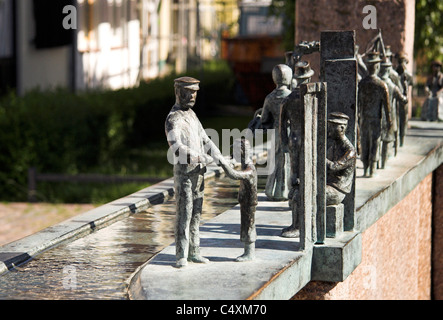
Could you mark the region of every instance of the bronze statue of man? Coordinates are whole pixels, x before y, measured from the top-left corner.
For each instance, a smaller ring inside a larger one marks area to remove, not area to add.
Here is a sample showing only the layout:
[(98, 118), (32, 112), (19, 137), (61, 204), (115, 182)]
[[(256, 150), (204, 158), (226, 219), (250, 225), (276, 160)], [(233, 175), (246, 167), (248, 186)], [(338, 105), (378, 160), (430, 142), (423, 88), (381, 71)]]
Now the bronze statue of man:
[[(411, 74), (407, 69), (407, 65), (409, 61), (405, 52), (399, 52), (396, 57), (398, 64), (396, 70), (400, 77), (400, 80), (403, 86), (403, 94), (408, 98), (409, 87), (413, 85), (413, 78)], [(409, 106), (408, 102), (406, 103), (400, 103), (398, 106), (398, 125), (399, 147), (403, 146), (404, 142), (404, 138), (406, 134), (408, 125), (408, 120)]]
[(288, 181), (290, 178), (290, 169), (289, 154), (284, 152), (281, 143), (280, 132), (280, 125), (281, 103), (291, 92), (290, 88), (293, 75), (292, 69), (288, 66), (284, 64), (280, 64), (273, 68), (272, 77), (276, 87), (265, 99), (261, 119), (261, 123), (267, 128), (271, 128), (275, 130), (275, 156), (274, 158), (275, 162), (274, 171), (268, 176), (265, 189), (265, 193), (268, 199), (274, 201), (283, 201), (288, 199)]
[(373, 176), (376, 170), (376, 165), (379, 160), (382, 129), (382, 118), (384, 113), (387, 120), (387, 128), (390, 129), (392, 122), (390, 115), (389, 93), (387, 85), (377, 76), (381, 60), (378, 52), (370, 52), (366, 63), (369, 75), (360, 80), (358, 94), (358, 117), (360, 129), (361, 149), (361, 158), (364, 168), (364, 176), (368, 176), (369, 170), (369, 178)]
[(391, 61), (384, 57), (380, 69), (380, 77), (386, 84), (388, 88), (390, 108), (392, 125), (389, 131), (387, 128), (387, 122), (385, 117), (383, 118), (382, 129), (383, 127), (382, 139), (381, 162), (381, 168), (385, 167), (388, 157), (396, 155), (398, 146), (398, 126), (399, 128), (398, 119), (398, 107), (407, 103), (408, 101), (407, 97), (403, 95), (400, 89), (392, 80), (390, 76), (392, 67)]
[[(403, 84), (400, 76), (396, 70), (397, 69), (391, 68), (390, 67), (390, 71), (389, 76), (393, 83), (402, 91), (403, 91)], [(392, 64), (393, 62), (393, 57), (395, 56), (393, 52), (391, 51), (391, 47), (390, 45), (386, 45), (384, 55), (382, 58), (387, 61), (388, 59), (391, 63)]]
[(230, 168), (228, 161), (223, 157), (220, 151), (207, 135), (195, 113), (192, 109), (195, 104), (200, 81), (190, 77), (183, 77), (175, 80), (175, 89), (176, 101), (165, 121), (165, 130), (170, 148), (173, 154), (175, 192), (176, 202), (176, 218), (175, 229), (176, 251), (176, 267), (180, 268), (186, 266), (188, 261), (199, 263), (208, 263), (208, 259), (201, 256), (200, 251), (200, 241), (199, 230), (204, 194), (204, 175), (206, 171), (206, 165), (215, 160), (225, 168)]
[(358, 71), (357, 78), (358, 76), (358, 82), (364, 77), (367, 75), (367, 68), (363, 60), (363, 58), (362, 54), (359, 53), (359, 45), (355, 44), (355, 57), (357, 61)]

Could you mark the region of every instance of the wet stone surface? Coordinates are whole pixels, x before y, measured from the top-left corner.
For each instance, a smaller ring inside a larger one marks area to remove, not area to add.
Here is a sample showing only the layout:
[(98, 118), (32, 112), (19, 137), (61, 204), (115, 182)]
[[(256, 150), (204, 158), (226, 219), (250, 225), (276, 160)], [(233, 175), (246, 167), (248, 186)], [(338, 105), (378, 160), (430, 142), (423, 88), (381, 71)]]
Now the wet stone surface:
[[(36, 257), (24, 265), (0, 276), (0, 299), (17, 299), (21, 300), (34, 299), (66, 300), (73, 299), (105, 299), (122, 300), (127, 298), (125, 282), (135, 270), (153, 255), (172, 243), (174, 239), (175, 202), (172, 198), (166, 203), (152, 207), (145, 212), (133, 215), (87, 236), (65, 244), (60, 245)], [(214, 180), (207, 180), (205, 201), (202, 218), (204, 222), (229, 209), (237, 204), (238, 182), (225, 178)]]

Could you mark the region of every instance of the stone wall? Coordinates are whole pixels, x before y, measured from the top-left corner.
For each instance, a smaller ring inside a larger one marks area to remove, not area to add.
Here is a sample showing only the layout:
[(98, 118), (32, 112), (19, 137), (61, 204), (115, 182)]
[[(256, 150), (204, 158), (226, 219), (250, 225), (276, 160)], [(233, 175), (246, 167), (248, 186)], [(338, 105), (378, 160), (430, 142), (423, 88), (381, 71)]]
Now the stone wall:
[(434, 179), (433, 218), (432, 222), (433, 226), (433, 232), (432, 239), (433, 240), (432, 253), (432, 299), (443, 300), (443, 228), (443, 165), (441, 165), (434, 173)]
[[(412, 62), (414, 41), (415, 0), (374, 0), (370, 1), (360, 0), (296, 0), (295, 42), (319, 40), (321, 31), (334, 30), (356, 30), (356, 41), (360, 48), (359, 52), (363, 53), (368, 42), (378, 34), (378, 29), (374, 30), (372, 29), (366, 30), (363, 26), (363, 20), (368, 14), (363, 14), (363, 8), (367, 5), (372, 5), (376, 7), (377, 11), (377, 28), (381, 28), (385, 45), (390, 45), (391, 49), (394, 53), (404, 50), (410, 58), (411, 63), (407, 66), (412, 74), (413, 66)], [(303, 59), (309, 60), (317, 75), (312, 80), (317, 81), (320, 70), (319, 63), (320, 58), (318, 53), (303, 57)]]
[[(432, 193), (432, 172), (406, 197), (362, 234), (362, 262), (346, 280), (340, 283), (316, 282), (311, 282), (294, 296), (293, 300), (318, 299), (336, 300), (341, 299), (376, 299), (391, 300), (406, 299), (414, 300), (431, 298), (431, 259), (432, 233), (431, 229), (433, 208)], [(440, 178), (438, 182), (440, 186), (439, 201), (443, 200), (442, 194), (443, 174), (443, 166), (439, 167), (438, 173)], [(434, 218), (434, 224), (439, 218), (440, 224), (439, 240), (442, 240), (441, 222), (443, 218), (442, 202), (440, 202), (439, 216)], [(434, 290), (434, 296), (441, 295), (443, 287), (441, 281), (435, 281), (435, 268), (434, 271), (434, 287), (438, 286), (438, 290)], [(438, 265), (441, 274), (443, 255), (440, 251), (438, 263), (434, 261), (434, 268)], [(434, 233), (434, 244), (438, 243)], [(438, 250), (434, 247), (434, 257)]]

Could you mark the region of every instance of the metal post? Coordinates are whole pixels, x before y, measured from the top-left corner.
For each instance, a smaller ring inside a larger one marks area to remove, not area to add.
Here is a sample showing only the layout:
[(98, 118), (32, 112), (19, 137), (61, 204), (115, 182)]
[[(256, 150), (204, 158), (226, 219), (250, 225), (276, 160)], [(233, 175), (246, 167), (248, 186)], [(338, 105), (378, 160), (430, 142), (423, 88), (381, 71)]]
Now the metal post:
[[(357, 61), (355, 57), (355, 31), (326, 31), (321, 33), (321, 77), (322, 81), (327, 82), (328, 87), (327, 104), (327, 113), (338, 112), (344, 113), (349, 117), (348, 128), (346, 136), (355, 147), (357, 144), (357, 75)], [(351, 231), (356, 227), (355, 214), (355, 174), (354, 176), (354, 183), (351, 193), (347, 195), (343, 202), (345, 208), (344, 215), (344, 231)]]
[(28, 168), (28, 202), (32, 202), (30, 203), (36, 202), (36, 175), (37, 175), (35, 166), (30, 168)]

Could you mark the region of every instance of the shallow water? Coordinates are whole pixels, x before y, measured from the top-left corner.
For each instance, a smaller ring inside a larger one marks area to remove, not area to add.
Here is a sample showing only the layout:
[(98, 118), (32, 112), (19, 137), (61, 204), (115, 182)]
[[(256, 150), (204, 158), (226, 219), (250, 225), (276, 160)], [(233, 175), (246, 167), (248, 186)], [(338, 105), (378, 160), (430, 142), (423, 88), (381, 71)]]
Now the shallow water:
[[(133, 215), (84, 237), (68, 243), (62, 244), (39, 255), (26, 264), (0, 276), (0, 299), (39, 300), (69, 300), (74, 299), (89, 300), (109, 299), (120, 300), (127, 299), (125, 282), (136, 269), (156, 253), (172, 243), (174, 239), (175, 202), (172, 198), (166, 203), (154, 206), (141, 213)], [(231, 208), (237, 204), (238, 182), (225, 178), (206, 180), (205, 198), (202, 218), (203, 222)]]

